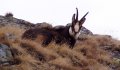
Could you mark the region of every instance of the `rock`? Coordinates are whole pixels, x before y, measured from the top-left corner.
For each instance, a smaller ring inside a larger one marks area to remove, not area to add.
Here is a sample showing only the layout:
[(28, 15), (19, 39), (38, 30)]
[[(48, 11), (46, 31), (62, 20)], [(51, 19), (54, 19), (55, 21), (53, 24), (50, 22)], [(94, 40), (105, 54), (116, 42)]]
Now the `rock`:
[(105, 46), (100, 46), (100, 48), (105, 50), (111, 54), (112, 56), (113, 57), (119, 59), (120, 59), (120, 49), (116, 48), (113, 49), (114, 46), (112, 45), (103, 45)]
[(11, 64), (9, 62), (13, 59), (12, 54), (10, 49), (7, 45), (1, 44), (0, 45), (0, 65), (4, 65)]
[(81, 31), (80, 29), (81, 34), (86, 35), (93, 35), (93, 33), (89, 30), (83, 26), (82, 25)]
[(31, 28), (35, 26), (34, 24), (24, 20), (15, 18), (14, 19), (13, 14), (9, 13), (8, 12), (5, 16), (1, 16), (0, 14), (0, 27), (7, 25), (16, 25), (21, 27), (25, 29)]
[(13, 14), (11, 13), (7, 13), (6, 12), (5, 17), (9, 17), (7, 18), (12, 17), (13, 17)]
[(71, 26), (71, 23), (69, 23), (65, 26)]

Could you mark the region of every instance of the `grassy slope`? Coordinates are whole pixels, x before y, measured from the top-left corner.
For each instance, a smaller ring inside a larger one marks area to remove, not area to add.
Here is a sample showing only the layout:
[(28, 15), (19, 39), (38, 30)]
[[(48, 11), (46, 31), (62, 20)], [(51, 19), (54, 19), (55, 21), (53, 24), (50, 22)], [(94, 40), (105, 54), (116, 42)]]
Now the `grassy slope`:
[[(53, 42), (46, 47), (43, 47), (38, 43), (34, 41), (20, 39), (22, 34), (25, 30), (15, 26), (7, 26), (5, 27), (0, 28), (0, 42), (9, 45), (12, 50), (14, 54), (14, 60), (17, 60), (18, 64), (10, 66), (5, 66), (1, 67), (1, 70), (110, 70), (110, 66), (120, 66), (120, 63), (114, 58), (113, 57), (111, 51), (116, 50), (120, 50), (120, 41), (110, 38), (112, 37), (102, 35), (88, 36), (86, 40), (78, 41), (73, 49), (67, 48), (69, 47), (65, 44), (61, 45), (62, 46), (54, 44), (54, 42)], [(6, 37), (6, 33), (11, 33), (15, 35), (16, 37), (14, 40), (8, 39)], [(111, 49), (106, 49), (109, 48)]]

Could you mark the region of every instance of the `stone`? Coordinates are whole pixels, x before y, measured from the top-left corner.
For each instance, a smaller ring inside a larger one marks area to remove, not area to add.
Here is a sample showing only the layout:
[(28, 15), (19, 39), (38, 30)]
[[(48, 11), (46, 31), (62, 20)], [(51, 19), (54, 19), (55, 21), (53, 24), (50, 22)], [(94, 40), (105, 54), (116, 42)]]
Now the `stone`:
[(9, 63), (13, 58), (10, 48), (6, 45), (2, 44), (0, 44), (0, 65), (5, 65), (9, 64)]
[(81, 34), (88, 35), (93, 35), (93, 33), (89, 30), (83, 26), (82, 25), (81, 31), (80, 29)]

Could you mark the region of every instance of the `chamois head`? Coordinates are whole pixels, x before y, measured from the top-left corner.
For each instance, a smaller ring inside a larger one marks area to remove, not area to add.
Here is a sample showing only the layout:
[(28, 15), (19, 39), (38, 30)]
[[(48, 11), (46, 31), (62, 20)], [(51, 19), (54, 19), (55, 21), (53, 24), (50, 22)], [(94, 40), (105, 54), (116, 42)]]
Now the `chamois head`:
[[(88, 12), (79, 20), (78, 21), (78, 9), (76, 7), (76, 11), (77, 13), (75, 14), (73, 14), (72, 19), (72, 24), (69, 29), (69, 34), (76, 39), (78, 39), (78, 38), (80, 34), (80, 30), (82, 26), (82, 25), (85, 21), (86, 20), (85, 16), (89, 13)], [(75, 16), (76, 16), (76, 17), (75, 18)]]

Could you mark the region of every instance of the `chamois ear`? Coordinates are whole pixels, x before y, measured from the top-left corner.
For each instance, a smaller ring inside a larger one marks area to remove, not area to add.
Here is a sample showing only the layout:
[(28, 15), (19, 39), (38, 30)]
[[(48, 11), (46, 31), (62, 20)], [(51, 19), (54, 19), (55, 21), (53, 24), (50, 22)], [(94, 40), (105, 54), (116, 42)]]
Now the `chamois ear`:
[(75, 14), (73, 14), (72, 19), (72, 24), (75, 23)]
[(86, 18), (85, 19), (86, 15), (90, 12), (88, 12), (80, 19), (79, 24), (81, 25), (85, 22)]

